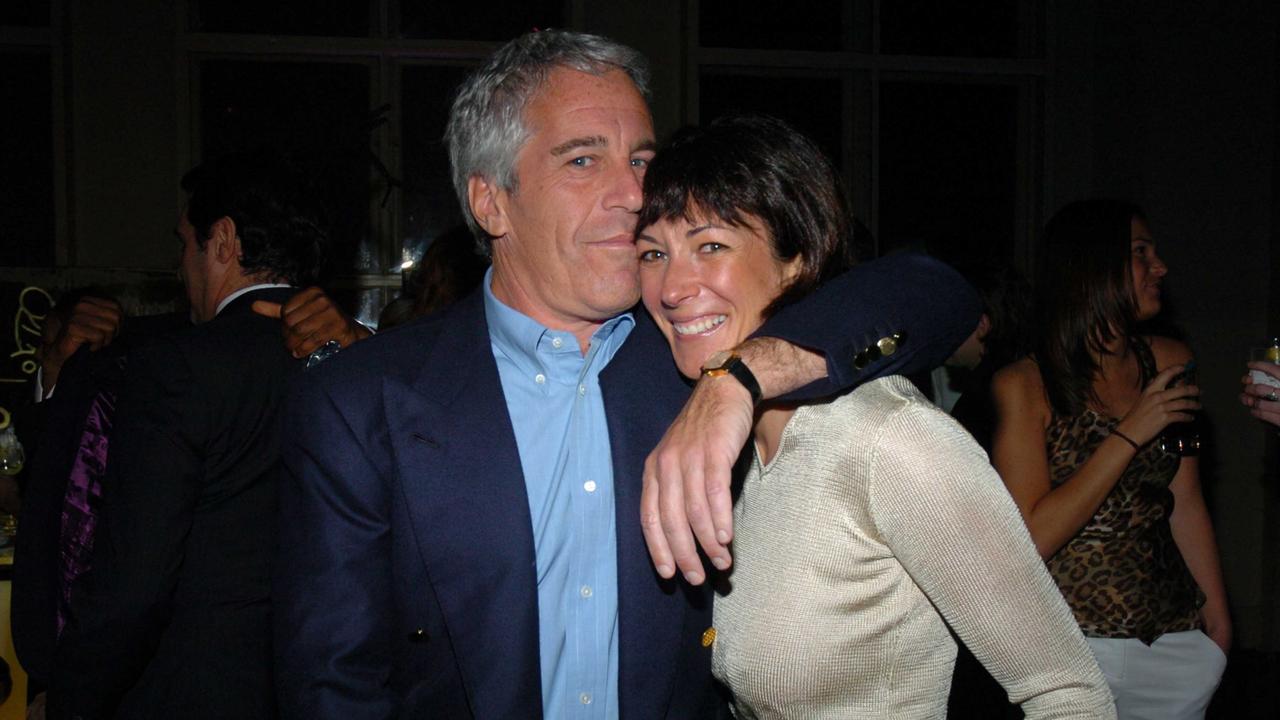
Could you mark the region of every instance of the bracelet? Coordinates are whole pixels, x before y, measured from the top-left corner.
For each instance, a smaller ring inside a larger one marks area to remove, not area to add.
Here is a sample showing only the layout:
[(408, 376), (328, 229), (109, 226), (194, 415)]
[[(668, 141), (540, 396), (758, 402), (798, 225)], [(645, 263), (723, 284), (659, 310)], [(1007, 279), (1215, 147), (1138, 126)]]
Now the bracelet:
[(1110, 432), (1110, 434), (1123, 440), (1132, 446), (1135, 451), (1140, 451), (1140, 446), (1135, 441), (1114, 427)]

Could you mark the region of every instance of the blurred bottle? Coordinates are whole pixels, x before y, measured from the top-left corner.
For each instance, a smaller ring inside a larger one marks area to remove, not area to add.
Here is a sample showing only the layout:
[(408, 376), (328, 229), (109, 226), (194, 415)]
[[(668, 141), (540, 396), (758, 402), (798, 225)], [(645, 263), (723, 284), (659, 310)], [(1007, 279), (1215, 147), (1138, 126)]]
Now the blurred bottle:
[(5, 418), (3, 425), (0, 425), (0, 475), (16, 476), (22, 469), (25, 462), (25, 455), (24, 450), (7, 418)]

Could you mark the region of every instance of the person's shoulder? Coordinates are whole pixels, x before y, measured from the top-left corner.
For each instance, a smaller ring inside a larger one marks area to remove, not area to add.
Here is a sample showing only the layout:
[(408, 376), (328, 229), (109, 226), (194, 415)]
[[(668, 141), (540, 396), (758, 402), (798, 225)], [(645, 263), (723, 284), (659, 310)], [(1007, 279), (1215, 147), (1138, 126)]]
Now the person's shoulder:
[(843, 397), (840, 402), (846, 405), (850, 443), (870, 443), (879, 457), (890, 460), (890, 466), (908, 467), (904, 463), (937, 461), (936, 452), (982, 455), (981, 448), (955, 419), (933, 403), (908, 379), (899, 375), (891, 375), (866, 383), (857, 390)]
[(831, 414), (843, 416), (843, 426), (850, 428), (855, 435), (869, 436), (878, 430), (896, 421), (913, 418), (910, 422), (942, 418), (951, 419), (937, 407), (907, 378), (901, 375), (888, 375), (868, 382), (826, 404)]
[(433, 373), (432, 361), (440, 356), (435, 350), (445, 344), (456, 346), (477, 340), (461, 336), (485, 332), (483, 325), (473, 327), (447, 315), (416, 319), (356, 342), (320, 364), (305, 371), (302, 378), (303, 385), (319, 385), (339, 395), (350, 392), (361, 394), (370, 392), (388, 379), (410, 383), (419, 375)]
[(1162, 369), (1171, 365), (1184, 364), (1193, 358), (1192, 351), (1186, 343), (1180, 340), (1164, 336), (1153, 335), (1140, 338), (1150, 347), (1158, 369)]
[(1043, 392), (1043, 381), (1039, 366), (1032, 358), (1024, 357), (996, 371), (992, 376), (991, 384), (993, 393), (1004, 392), (1029, 393), (1034, 394)]
[(1049, 404), (1040, 368), (1033, 358), (1023, 358), (996, 371), (992, 377), (990, 391), (992, 400), (998, 408), (1005, 408), (1004, 412), (1015, 410), (1028, 412), (1048, 418)]

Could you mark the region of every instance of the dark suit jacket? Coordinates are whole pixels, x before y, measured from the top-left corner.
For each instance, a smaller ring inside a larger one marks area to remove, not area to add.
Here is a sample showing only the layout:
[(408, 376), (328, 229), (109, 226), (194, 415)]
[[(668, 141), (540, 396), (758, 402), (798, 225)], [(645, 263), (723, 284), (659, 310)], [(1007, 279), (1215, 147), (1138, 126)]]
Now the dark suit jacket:
[(131, 354), (117, 405), (92, 568), (72, 603), (72, 615), (56, 650), (49, 692), (49, 717), (264, 718), (274, 717), (270, 639), (269, 568), (274, 551), (279, 443), (279, 410), (288, 376), (301, 366), (284, 350), (278, 321), (255, 315), (249, 307), (256, 298), (284, 302), (291, 289), (263, 289), (238, 297), (214, 319), (156, 340)]
[(94, 353), (85, 345), (64, 363), (54, 395), (35, 406), (44, 420), (30, 448), (34, 450), (29, 464), (30, 474), (24, 491), (14, 558), (11, 624), (16, 652), (33, 685), (43, 690), (48, 679), (57, 637), (56, 617), (59, 589), (59, 553), (61, 512), (69, 475), (81, 438), (90, 404), (100, 390), (118, 391), (128, 353), (153, 338), (191, 323), (183, 313), (127, 318), (113, 344)]
[[(284, 716), (299, 718), (539, 718), (541, 713), (537, 595), (533, 535), (521, 465), (486, 326), (482, 295), (478, 291), (441, 317), (403, 326), (359, 344), (318, 369), (291, 397), (286, 418), (299, 431), (283, 445), (286, 472), (281, 487), (281, 534), (276, 589), (277, 674)], [(659, 579), (652, 568), (638, 522), (642, 463), (689, 395), (659, 331), (638, 308), (636, 328), (601, 376), (615, 474), (619, 599), (619, 705), (623, 719), (712, 718), (724, 707), (709, 672), (710, 651), (700, 641), (711, 622), (709, 591)], [(901, 257), (856, 269), (801, 307), (781, 314), (768, 330), (809, 346), (832, 350), (834, 383), (846, 386), (879, 374), (942, 361), (976, 326), (979, 304), (958, 276), (934, 261)], [(851, 358), (893, 331), (911, 338), (902, 349), (855, 372)], [(809, 393), (828, 394), (832, 385), (818, 383)]]

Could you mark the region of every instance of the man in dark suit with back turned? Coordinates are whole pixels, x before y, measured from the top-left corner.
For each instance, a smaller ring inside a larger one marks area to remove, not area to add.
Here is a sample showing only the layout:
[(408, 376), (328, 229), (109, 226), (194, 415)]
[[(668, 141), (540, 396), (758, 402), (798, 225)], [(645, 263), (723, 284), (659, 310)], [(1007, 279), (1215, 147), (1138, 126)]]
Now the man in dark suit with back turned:
[[(291, 718), (346, 720), (403, 717), (640, 720), (714, 717), (725, 709), (710, 676), (710, 597), (705, 589), (659, 578), (647, 554), (639, 516), (643, 460), (688, 399), (694, 445), (714, 444), (736, 457), (750, 427), (754, 384), (769, 398), (831, 374), (837, 388), (889, 371), (942, 361), (976, 325), (978, 304), (955, 274), (917, 257), (855, 270), (827, 295), (809, 297), (768, 328), (773, 337), (750, 341), (690, 393), (673, 366), (665, 341), (643, 312), (628, 312), (639, 298), (634, 230), (645, 168), (655, 149), (643, 60), (635, 51), (599, 37), (545, 30), (506, 44), (464, 84), (452, 108), (448, 134), (456, 190), (469, 220), (494, 260), (482, 288), (443, 313), (361, 342), (319, 368), (289, 401), (284, 477), (275, 623), (282, 713)], [(832, 362), (775, 338), (781, 332), (807, 347), (829, 349)], [(702, 581), (701, 570), (681, 565), (688, 579)]]
[(193, 326), (165, 335), (132, 353), (119, 395), (90, 571), (55, 652), (47, 709), (50, 718), (271, 718), (276, 713), (271, 670), (269, 571), (275, 542), (277, 469), (279, 464), (280, 406), (288, 377), (302, 366), (281, 343), (279, 321), (252, 312), (254, 301), (284, 302), (300, 287), (316, 279), (325, 239), (297, 173), (271, 157), (236, 155), (206, 163), (184, 176), (183, 187), (191, 195), (175, 231), (182, 245), (180, 272), (191, 305)]

